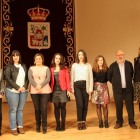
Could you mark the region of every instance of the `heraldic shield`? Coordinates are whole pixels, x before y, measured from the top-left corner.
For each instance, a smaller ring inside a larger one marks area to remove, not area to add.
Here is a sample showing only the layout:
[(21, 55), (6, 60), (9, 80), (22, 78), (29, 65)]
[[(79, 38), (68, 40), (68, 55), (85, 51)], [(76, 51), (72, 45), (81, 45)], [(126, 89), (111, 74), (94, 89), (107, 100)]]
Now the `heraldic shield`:
[(28, 22), (28, 47), (31, 49), (46, 49), (50, 48), (50, 22)]

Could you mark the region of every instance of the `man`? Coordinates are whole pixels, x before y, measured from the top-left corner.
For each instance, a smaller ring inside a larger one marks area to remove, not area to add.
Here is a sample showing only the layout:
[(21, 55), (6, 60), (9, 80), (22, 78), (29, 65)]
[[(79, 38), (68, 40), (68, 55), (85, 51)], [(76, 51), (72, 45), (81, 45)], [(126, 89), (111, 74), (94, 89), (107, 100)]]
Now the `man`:
[(133, 72), (133, 68), (132, 63), (126, 60), (124, 60), (125, 56), (123, 52), (124, 51), (118, 50), (116, 53), (116, 57), (117, 61), (116, 61), (110, 65), (108, 72), (108, 80), (112, 83), (114, 98), (116, 107), (116, 111), (117, 119), (116, 124), (114, 128), (114, 129), (118, 129), (118, 128), (122, 127), (123, 121), (123, 101), (124, 99), (125, 103), (128, 115), (129, 124), (132, 129), (137, 129), (137, 126), (135, 125), (134, 116), (133, 96), (133, 88), (132, 84)]

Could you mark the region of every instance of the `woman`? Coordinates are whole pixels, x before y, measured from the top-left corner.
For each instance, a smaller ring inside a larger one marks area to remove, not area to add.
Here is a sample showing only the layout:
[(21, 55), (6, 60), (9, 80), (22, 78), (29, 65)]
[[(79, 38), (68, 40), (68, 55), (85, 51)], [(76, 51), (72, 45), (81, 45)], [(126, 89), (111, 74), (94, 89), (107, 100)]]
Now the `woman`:
[(108, 122), (108, 113), (107, 104), (111, 103), (110, 102), (110, 99), (109, 92), (107, 84), (107, 73), (108, 67), (104, 57), (102, 55), (98, 55), (95, 60), (93, 67), (93, 71), (94, 87), (94, 91), (92, 95), (92, 99), (91, 97), (92, 102), (96, 104), (98, 119), (99, 117), (99, 128), (103, 128), (102, 114), (101, 107), (102, 105), (103, 109), (104, 116), (105, 122), (105, 128), (108, 128), (109, 127)]
[[(26, 65), (22, 63), (21, 56), (19, 52), (20, 51), (14, 50), (11, 55), (10, 62), (11, 63), (6, 66), (5, 74), (6, 82), (7, 82), (6, 89), (6, 96), (8, 103), (10, 111), (9, 112), (10, 124), (10, 128), (12, 131), (13, 135), (18, 135), (18, 133), (23, 134), (25, 133), (23, 129), (23, 109), (26, 102), (28, 91), (27, 93), (28, 82), (27, 69)], [(17, 129), (16, 126), (16, 120), (17, 122)]]
[(134, 58), (134, 102), (135, 100), (138, 104), (139, 102), (139, 111), (140, 109), (140, 48), (139, 46), (138, 53), (138, 57)]
[(2, 98), (4, 94), (4, 85), (3, 76), (3, 72), (1, 68), (0, 71), (0, 137), (1, 135), (2, 120)]
[[(71, 88), (69, 74), (68, 69), (65, 65), (63, 56), (61, 54), (57, 53), (53, 56), (53, 58), (51, 64), (51, 88), (53, 93), (52, 94), (51, 102), (55, 103), (54, 104), (55, 109), (54, 110), (56, 122), (57, 124), (56, 131), (63, 131), (65, 130), (65, 126), (66, 110), (66, 102), (67, 102), (71, 99), (69, 98), (70, 96)], [(60, 125), (60, 109), (61, 111), (61, 128)]]
[(71, 87), (72, 91), (75, 95), (76, 100), (77, 110), (78, 130), (86, 129), (86, 125), (85, 123), (87, 114), (88, 106), (89, 95), (93, 90), (93, 76), (91, 64), (87, 63), (87, 58), (86, 54), (84, 50), (79, 50), (77, 54), (76, 61), (77, 62), (73, 64), (71, 70)]
[(41, 120), (42, 117), (42, 119), (43, 134), (45, 134), (47, 131), (47, 104), (49, 100), (50, 92), (51, 94), (51, 89), (49, 85), (50, 77), (50, 71), (48, 67), (44, 65), (44, 58), (42, 54), (38, 53), (34, 56), (34, 63), (35, 65), (30, 67), (28, 73), (28, 77), (31, 84), (30, 91), (34, 106), (35, 110), (36, 126), (36, 131), (39, 132), (40, 132)]

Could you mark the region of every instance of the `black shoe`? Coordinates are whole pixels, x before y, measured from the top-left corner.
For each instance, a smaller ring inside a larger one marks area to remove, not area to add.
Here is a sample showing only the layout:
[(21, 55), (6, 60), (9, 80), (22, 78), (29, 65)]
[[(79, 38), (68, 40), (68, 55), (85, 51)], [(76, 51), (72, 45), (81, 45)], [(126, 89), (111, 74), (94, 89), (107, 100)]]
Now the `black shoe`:
[(109, 120), (105, 120), (105, 128), (109, 128), (108, 121)]
[(60, 121), (58, 122), (57, 123), (56, 131), (61, 131), (60, 125)]
[(0, 132), (0, 137), (2, 134), (1, 133), (1, 129)]
[(37, 125), (36, 128), (36, 132), (40, 132), (40, 125)]
[(43, 127), (43, 134), (46, 134), (47, 130), (47, 128), (45, 127)]
[(65, 131), (65, 122), (61, 122), (61, 131)]
[(103, 121), (101, 120), (99, 120), (99, 128), (103, 128)]

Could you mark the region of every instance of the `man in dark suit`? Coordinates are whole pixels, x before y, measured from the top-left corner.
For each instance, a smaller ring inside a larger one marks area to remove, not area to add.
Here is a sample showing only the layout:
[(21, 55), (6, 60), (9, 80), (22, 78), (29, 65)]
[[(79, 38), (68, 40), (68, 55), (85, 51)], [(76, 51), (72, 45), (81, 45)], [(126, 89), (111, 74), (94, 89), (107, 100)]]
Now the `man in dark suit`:
[(124, 59), (125, 57), (123, 51), (119, 50), (116, 53), (116, 57), (117, 61), (116, 61), (110, 65), (108, 72), (108, 80), (112, 83), (114, 98), (116, 107), (116, 111), (117, 119), (116, 124), (114, 128), (117, 129), (121, 127), (122, 127), (123, 121), (123, 99), (125, 102), (126, 108), (127, 110), (129, 122), (129, 124), (132, 129), (137, 129), (137, 127), (135, 124), (134, 117), (134, 113), (133, 96), (133, 88), (132, 84), (133, 72), (133, 68), (132, 63)]

